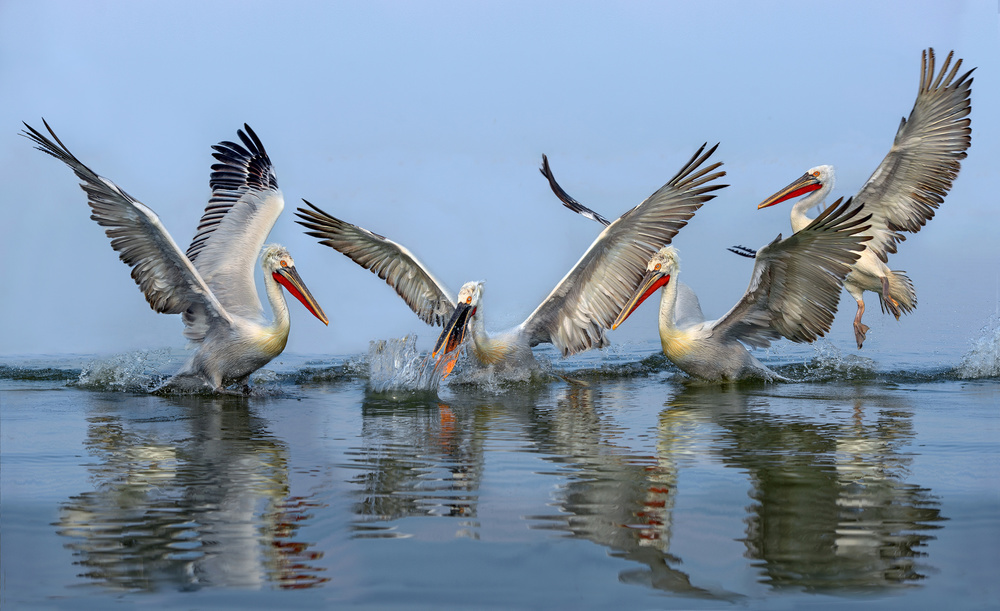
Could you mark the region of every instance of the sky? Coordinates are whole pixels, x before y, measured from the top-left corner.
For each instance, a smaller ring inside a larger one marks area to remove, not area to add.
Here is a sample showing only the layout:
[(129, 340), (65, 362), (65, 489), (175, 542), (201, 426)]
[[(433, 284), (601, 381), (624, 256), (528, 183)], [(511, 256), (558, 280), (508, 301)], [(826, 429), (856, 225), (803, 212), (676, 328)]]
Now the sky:
[[(597, 237), (601, 227), (562, 208), (537, 170), (544, 152), (562, 186), (577, 199), (613, 219), (666, 183), (703, 142), (718, 143), (728, 186), (673, 241), (682, 254), (681, 278), (697, 291), (709, 319), (723, 315), (745, 291), (753, 264), (724, 250), (733, 244), (760, 247), (788, 229), (788, 203), (758, 212), (756, 204), (815, 165), (832, 163), (838, 171), (833, 197), (854, 195), (888, 151), (901, 117), (909, 115), (917, 89), (922, 49), (934, 47), (941, 62), (950, 49), (976, 69), (972, 95), (972, 146), (951, 192), (932, 221), (902, 244), (889, 266), (907, 271), (918, 289), (919, 309), (898, 322), (880, 313), (873, 295), (865, 320), (874, 328), (865, 349), (871, 357), (947, 338), (956, 346), (970, 342), (998, 309), (1000, 283), (996, 160), (1000, 159), (1000, 29), (997, 1), (687, 2), (379, 2), (142, 2), (0, 2), (0, 154), (5, 186), (0, 246), (7, 277), (0, 291), (0, 355), (106, 354), (185, 345), (180, 317), (154, 314), (95, 222), (73, 172), (19, 136), (23, 121), (40, 128), (43, 116), (77, 158), (156, 211), (178, 244), (186, 249), (209, 196), (210, 144), (234, 139), (245, 122), (257, 131), (275, 167), (286, 205), (269, 238), (290, 248), (299, 272), (331, 319), (328, 328), (291, 300), (292, 327), (287, 350), (302, 354), (349, 355), (366, 351), (370, 340), (416, 333), (425, 347), (436, 337), (380, 279), (302, 232), (292, 214), (302, 199), (407, 246), (453, 292), (469, 280), (486, 280), (483, 312), (488, 330), (504, 330), (527, 317)], [(621, 346), (656, 338), (656, 308), (646, 305), (609, 338)], [(829, 338), (849, 350), (855, 305), (845, 291)]]

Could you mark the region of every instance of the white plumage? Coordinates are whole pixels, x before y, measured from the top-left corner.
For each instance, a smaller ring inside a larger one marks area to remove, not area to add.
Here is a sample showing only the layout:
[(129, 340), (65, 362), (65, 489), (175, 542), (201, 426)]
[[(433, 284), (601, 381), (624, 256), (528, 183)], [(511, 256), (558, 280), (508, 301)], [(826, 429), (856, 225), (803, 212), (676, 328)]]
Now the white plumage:
[[(917, 306), (916, 295), (912, 283), (904, 272), (891, 270), (887, 265), (888, 257), (905, 238), (904, 233), (916, 233), (932, 218), (956, 178), (971, 141), (970, 125), (972, 69), (957, 77), (962, 62), (961, 58), (951, 67), (953, 53), (949, 53), (936, 77), (933, 48), (923, 52), (918, 95), (908, 119), (902, 119), (890, 151), (853, 199), (855, 206), (862, 206), (871, 216), (867, 247), (845, 280), (845, 287), (858, 303), (854, 326), (858, 349), (862, 347), (868, 328), (861, 321), (865, 308), (863, 293), (868, 290), (878, 294), (883, 311), (891, 312), (897, 319)], [(807, 212), (824, 201), (834, 186), (834, 168), (828, 164), (809, 169), (803, 176), (762, 202), (757, 208), (763, 208), (804, 195), (791, 209), (791, 225), (795, 232), (810, 223)]]
[[(325, 324), (329, 321), (302, 281), (287, 250), (277, 245), (263, 245), (284, 204), (271, 163), (255, 133), (247, 126), (237, 133), (243, 145), (227, 141), (216, 144), (210, 184), (213, 193), (189, 249), (183, 253), (152, 210), (131, 196), (113, 182), (96, 174), (71, 154), (45, 122), (52, 140), (28, 125), (23, 135), (33, 141), (38, 149), (64, 162), (77, 174), (92, 210), (92, 217), (104, 230), (153, 310), (160, 313), (181, 314), (185, 325), (184, 335), (198, 347), (187, 362), (165, 385), (184, 390), (208, 389), (219, 393), (234, 382), (246, 388), (249, 376), (284, 350), (290, 326), (288, 311), (281, 287), (285, 287)], [(254, 266), (260, 252), (265, 287), (275, 318), (267, 322), (254, 284)]]
[(298, 208), (299, 223), (308, 229), (307, 233), (384, 279), (425, 323), (447, 327), (437, 345), (454, 345), (469, 329), (473, 356), (480, 365), (521, 368), (535, 364), (530, 347), (543, 343), (553, 343), (565, 356), (607, 344), (606, 332), (642, 276), (645, 265), (651, 255), (670, 241), (704, 203), (715, 196), (711, 193), (725, 186), (712, 182), (726, 174), (717, 170), (721, 161), (703, 167), (718, 145), (706, 151), (703, 145), (691, 159), (668, 183), (606, 228), (576, 264), (522, 324), (503, 332), (494, 334), (486, 333), (482, 305), (483, 284), (478, 282), (465, 283), (456, 299), (409, 250), (389, 239), (336, 218), (306, 201), (309, 208)]

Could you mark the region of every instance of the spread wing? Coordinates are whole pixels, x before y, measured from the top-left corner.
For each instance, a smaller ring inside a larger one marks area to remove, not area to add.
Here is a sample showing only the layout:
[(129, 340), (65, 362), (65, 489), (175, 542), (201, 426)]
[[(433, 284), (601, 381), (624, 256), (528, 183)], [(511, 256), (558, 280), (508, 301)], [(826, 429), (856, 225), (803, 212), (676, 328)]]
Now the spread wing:
[(311, 208), (297, 208), (296, 215), (300, 218), (296, 222), (310, 230), (306, 234), (320, 239), (320, 243), (331, 247), (386, 281), (418, 316), (425, 323), (436, 326), (443, 326), (450, 318), (455, 308), (455, 303), (449, 291), (404, 247), (384, 237), (331, 216), (306, 200), (302, 200)]
[(92, 213), (91, 218), (104, 227), (114, 249), (119, 253), (120, 259), (132, 268), (131, 275), (154, 311), (169, 314), (183, 314), (187, 325), (185, 336), (194, 341), (200, 341), (211, 324), (231, 324), (232, 320), (188, 258), (179, 248), (153, 211), (126, 193), (111, 181), (96, 174), (68, 151), (49, 126), (45, 123), (52, 140), (25, 123), (27, 130), (21, 133), (35, 143), (37, 149), (52, 156), (68, 165), (82, 182), (81, 186), (87, 194)]
[(934, 49), (929, 49), (922, 54), (922, 66), (918, 96), (908, 119), (902, 119), (890, 151), (854, 199), (855, 206), (862, 206), (872, 216), (868, 233), (874, 239), (867, 245), (885, 262), (889, 254), (896, 252), (898, 243), (906, 239), (901, 232), (917, 232), (933, 216), (956, 178), (971, 141), (970, 114), (971, 70), (955, 78), (962, 64), (961, 58), (949, 69), (953, 54), (949, 53), (936, 77)]
[[(690, 160), (670, 181), (641, 203), (607, 226), (577, 263), (522, 325), (532, 346), (550, 341), (565, 355), (608, 344), (605, 334), (641, 281), (650, 257), (662, 247), (670, 243), (676, 234), (705, 202), (713, 198), (712, 192), (727, 186), (712, 182), (726, 174), (722, 171), (714, 172), (722, 163), (718, 162), (702, 167), (719, 145), (705, 151), (704, 144)], [(557, 195), (564, 193), (556, 184), (553, 188)], [(550, 186), (556, 183), (549, 173)]]
[(213, 146), (216, 163), (212, 165), (210, 180), (212, 194), (191, 244), (186, 253), (221, 303), (233, 314), (250, 318), (263, 318), (263, 311), (255, 286), (254, 275), (258, 258), (267, 237), (284, 206), (283, 196), (278, 188), (275, 171), (261, 141), (247, 124), (237, 134), (243, 145), (226, 140)]
[(758, 251), (749, 287), (739, 302), (712, 326), (712, 333), (722, 333), (754, 347), (765, 347), (781, 336), (797, 342), (811, 342), (829, 330), (836, 312), (844, 278), (871, 238), (865, 234), (870, 217), (863, 208), (852, 206), (851, 199), (842, 205), (838, 199), (806, 227), (783, 240), (780, 235), (772, 242)]

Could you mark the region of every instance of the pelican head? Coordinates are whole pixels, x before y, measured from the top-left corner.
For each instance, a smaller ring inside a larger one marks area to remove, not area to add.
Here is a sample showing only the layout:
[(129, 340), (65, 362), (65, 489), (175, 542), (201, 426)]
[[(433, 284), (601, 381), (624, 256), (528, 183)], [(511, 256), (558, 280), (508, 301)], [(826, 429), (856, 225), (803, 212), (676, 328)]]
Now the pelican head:
[(653, 254), (647, 266), (645, 275), (636, 290), (626, 304), (621, 313), (612, 325), (612, 329), (616, 329), (621, 324), (649, 297), (659, 289), (667, 285), (670, 281), (671, 277), (679, 267), (679, 252), (672, 246), (665, 246)]
[(758, 205), (758, 210), (822, 189), (831, 189), (834, 183), (834, 168), (830, 165), (821, 165), (809, 169), (806, 173), (781, 190), (766, 199)]
[(264, 246), (261, 257), (261, 265), (265, 273), (269, 275), (299, 301), (315, 316), (326, 325), (329, 321), (327, 317), (302, 280), (295, 268), (293, 259), (285, 247), (275, 244)]
[(468, 282), (463, 285), (458, 294), (457, 305), (451, 317), (436, 342), (432, 354), (435, 358), (441, 349), (445, 348), (442, 356), (447, 355), (458, 348), (464, 339), (468, 325), (476, 314), (482, 297), (484, 282)]

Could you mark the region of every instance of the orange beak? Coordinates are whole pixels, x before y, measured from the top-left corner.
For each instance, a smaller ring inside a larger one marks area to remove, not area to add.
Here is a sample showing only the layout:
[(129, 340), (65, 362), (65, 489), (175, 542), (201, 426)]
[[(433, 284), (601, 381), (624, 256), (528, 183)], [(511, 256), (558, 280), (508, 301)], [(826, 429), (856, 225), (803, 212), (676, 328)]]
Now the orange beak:
[(297, 299), (315, 316), (326, 325), (330, 323), (327, 317), (300, 277), (293, 265), (280, 268), (273, 272), (272, 277), (287, 290), (293, 296)]
[(623, 309), (621, 313), (612, 325), (613, 330), (625, 321), (642, 303), (659, 289), (667, 285), (670, 280), (670, 274), (664, 274), (658, 269), (656, 270), (648, 271), (642, 280), (638, 288)]
[(809, 173), (807, 173), (784, 188), (766, 199), (758, 205), (758, 209), (762, 209), (782, 202), (791, 199), (805, 195), (809, 193), (820, 189), (823, 185), (816, 177)]

